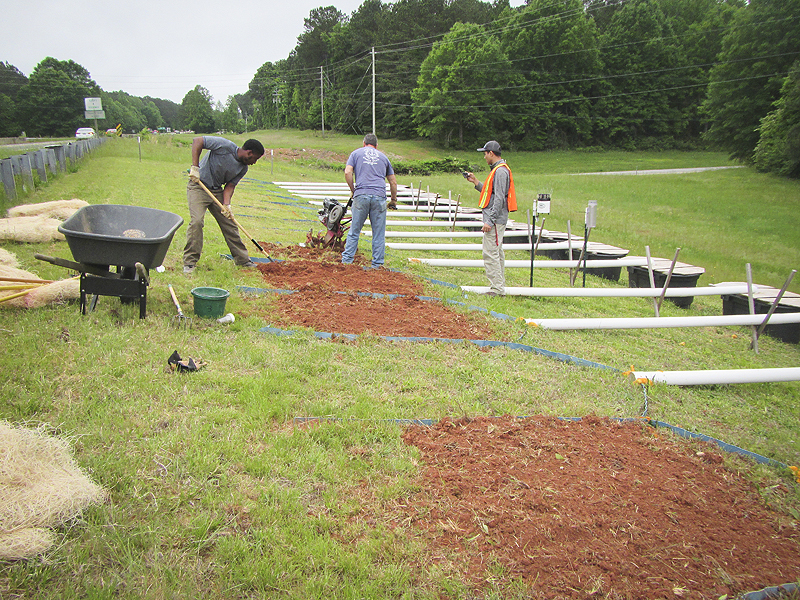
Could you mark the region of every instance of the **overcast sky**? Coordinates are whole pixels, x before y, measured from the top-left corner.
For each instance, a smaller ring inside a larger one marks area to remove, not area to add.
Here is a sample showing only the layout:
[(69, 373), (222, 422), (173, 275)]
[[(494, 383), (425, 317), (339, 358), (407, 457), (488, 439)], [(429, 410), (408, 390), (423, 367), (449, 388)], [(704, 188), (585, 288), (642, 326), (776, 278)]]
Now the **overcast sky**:
[[(287, 58), (303, 30), (304, 20), (313, 8), (332, 5), (349, 16), (364, 0), (140, 0), (121, 2), (114, 0), (40, 0), (33, 3), (3, 1), (0, 46), (0, 61), (9, 62), (28, 77), (39, 62), (48, 56), (61, 60), (73, 60), (85, 68), (104, 91), (124, 91), (132, 95), (164, 98), (180, 103), (187, 92), (199, 84), (208, 89), (216, 101), (226, 102), (229, 95), (246, 92), (255, 72), (262, 64)], [(512, 0), (511, 6), (521, 6), (524, 0)]]

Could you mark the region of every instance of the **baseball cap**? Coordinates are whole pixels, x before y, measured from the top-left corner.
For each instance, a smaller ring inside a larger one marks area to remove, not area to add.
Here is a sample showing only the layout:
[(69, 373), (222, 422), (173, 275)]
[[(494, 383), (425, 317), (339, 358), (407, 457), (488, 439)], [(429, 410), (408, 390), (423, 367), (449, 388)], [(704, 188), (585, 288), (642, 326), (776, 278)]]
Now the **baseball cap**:
[(477, 151), (482, 152), (490, 151), (495, 152), (500, 152), (501, 150), (500, 144), (496, 141), (492, 140), (487, 142), (482, 148), (477, 149)]

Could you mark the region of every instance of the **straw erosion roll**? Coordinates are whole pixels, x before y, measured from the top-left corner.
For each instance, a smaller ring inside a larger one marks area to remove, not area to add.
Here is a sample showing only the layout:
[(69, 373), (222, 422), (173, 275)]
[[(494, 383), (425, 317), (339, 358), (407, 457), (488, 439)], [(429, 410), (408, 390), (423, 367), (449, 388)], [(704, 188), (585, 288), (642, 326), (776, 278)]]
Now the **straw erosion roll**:
[(77, 516), (90, 505), (103, 502), (107, 497), (106, 491), (92, 481), (73, 460), (66, 441), (48, 435), (42, 426), (34, 430), (18, 427), (6, 421), (0, 421), (0, 559), (19, 559), (28, 558), (45, 551), (55, 542), (55, 536), (50, 528), (56, 527)]

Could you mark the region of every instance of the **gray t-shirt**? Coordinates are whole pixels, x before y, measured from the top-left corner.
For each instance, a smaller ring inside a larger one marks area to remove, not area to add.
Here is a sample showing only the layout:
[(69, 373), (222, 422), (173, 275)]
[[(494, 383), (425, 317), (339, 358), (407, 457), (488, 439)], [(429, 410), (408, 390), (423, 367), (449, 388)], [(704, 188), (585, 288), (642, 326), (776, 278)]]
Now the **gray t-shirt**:
[(381, 152), (372, 146), (365, 146), (354, 151), (350, 154), (346, 164), (354, 167), (355, 190), (354, 195), (374, 195), (386, 198), (386, 188), (385, 177), (395, 174), (388, 158)]
[(203, 148), (208, 151), (201, 159), (199, 166), (201, 180), (209, 189), (219, 189), (229, 183), (236, 185), (248, 171), (248, 166), (237, 159), (238, 145), (224, 138), (213, 136), (203, 136)]

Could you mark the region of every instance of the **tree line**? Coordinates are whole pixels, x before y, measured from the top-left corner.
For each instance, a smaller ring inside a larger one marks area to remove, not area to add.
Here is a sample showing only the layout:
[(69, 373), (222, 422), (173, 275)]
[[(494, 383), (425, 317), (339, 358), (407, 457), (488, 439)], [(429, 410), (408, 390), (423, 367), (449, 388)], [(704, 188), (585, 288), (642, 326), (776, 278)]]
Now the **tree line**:
[(358, 134), (372, 130), (372, 71), (375, 66), (375, 132), (384, 137), (428, 137), (444, 148), (470, 148), (489, 139), (501, 139), (509, 149), (615, 148), (640, 149), (714, 147), (728, 151), (733, 158), (787, 175), (800, 176), (800, 0), (528, 0), (525, 6), (512, 9), (505, 0), (488, 3), (477, 0), (399, 0), (388, 5), (379, 0), (367, 0), (349, 17), (331, 6), (312, 10), (293, 52), (283, 61), (262, 64), (249, 86), (258, 126), (322, 127)]
[(8, 62), (0, 62), (0, 137), (17, 137), (23, 135), (35, 137), (56, 137), (73, 135), (77, 128), (86, 126), (84, 98), (100, 97), (106, 118), (98, 120), (98, 126), (103, 130), (121, 126), (124, 133), (132, 133), (163, 128), (174, 130), (191, 130), (206, 133), (222, 130), (244, 131), (247, 124), (238, 110), (238, 101), (244, 97), (240, 95), (229, 98), (226, 107), (219, 102), (212, 106), (212, 96), (206, 89), (199, 85), (187, 93), (181, 104), (166, 99), (133, 96), (123, 91), (103, 91), (92, 78), (87, 69), (71, 60), (63, 61), (48, 56), (36, 66), (29, 78)]
[[(83, 122), (83, 96), (101, 96), (112, 128), (118, 122), (133, 130), (163, 126), (205, 132), (279, 128), (322, 129), (359, 134), (373, 130), (381, 137), (428, 137), (444, 148), (468, 148), (495, 137), (512, 150), (623, 148), (640, 149), (716, 147), (761, 169), (797, 177), (800, 171), (800, 0), (527, 0), (526, 6), (511, 8), (507, 0), (396, 0), (366, 0), (349, 16), (331, 6), (312, 9), (289, 57), (261, 65), (245, 92), (214, 104), (209, 92), (198, 84), (180, 103), (100, 90), (80, 64), (45, 59), (27, 79), (9, 65), (0, 63), (0, 136), (7, 123), (41, 133), (72, 130)], [(67, 101), (78, 105), (77, 117), (58, 110)]]

